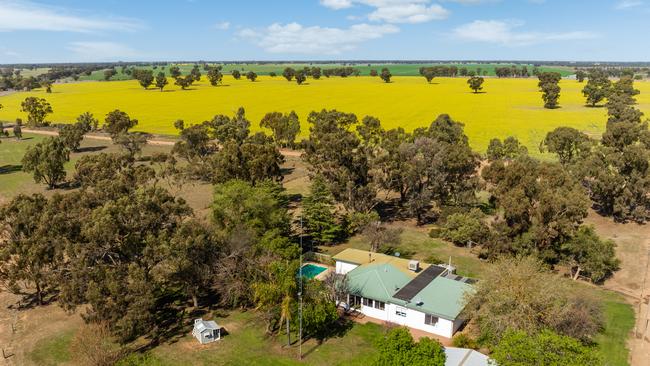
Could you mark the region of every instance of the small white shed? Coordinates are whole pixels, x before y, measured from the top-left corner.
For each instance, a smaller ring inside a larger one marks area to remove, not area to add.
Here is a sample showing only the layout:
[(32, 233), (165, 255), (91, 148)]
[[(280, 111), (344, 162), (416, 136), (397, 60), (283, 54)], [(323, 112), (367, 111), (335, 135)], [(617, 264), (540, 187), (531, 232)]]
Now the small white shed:
[(200, 318), (201, 319), (195, 319), (192, 334), (201, 344), (205, 344), (213, 342), (220, 339), (221, 333), (221, 329), (215, 321), (206, 321)]

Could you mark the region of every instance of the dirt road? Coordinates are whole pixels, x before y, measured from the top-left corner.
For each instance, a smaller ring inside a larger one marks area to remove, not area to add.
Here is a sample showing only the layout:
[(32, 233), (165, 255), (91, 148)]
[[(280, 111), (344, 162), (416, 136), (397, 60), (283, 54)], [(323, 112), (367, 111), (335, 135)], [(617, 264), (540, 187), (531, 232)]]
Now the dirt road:
[[(158, 146), (173, 146), (176, 141), (172, 140), (166, 140), (162, 139), (152, 138), (147, 141), (148, 144)], [(23, 133), (28, 133), (44, 135), (53, 136), (58, 136), (58, 131), (49, 130), (45, 130), (23, 129)], [(109, 136), (97, 134), (86, 134), (83, 138), (105, 141), (111, 141), (111, 138)], [(280, 151), (284, 156), (299, 157), (301, 156), (301, 152), (299, 151), (287, 149), (280, 149)]]

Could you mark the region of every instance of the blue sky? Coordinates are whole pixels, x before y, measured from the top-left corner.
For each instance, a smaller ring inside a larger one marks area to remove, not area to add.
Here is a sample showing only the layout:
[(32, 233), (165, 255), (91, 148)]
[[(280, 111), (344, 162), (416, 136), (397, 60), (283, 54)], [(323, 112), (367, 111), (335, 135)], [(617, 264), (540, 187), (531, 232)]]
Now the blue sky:
[(650, 61), (647, 35), (650, 30), (650, 0), (296, 0), (292, 1), (216, 0), (162, 0), (158, 1), (122, 0), (87, 1), (73, 0), (0, 0), (0, 63), (161, 60), (253, 60), (414, 59), (545, 60)]

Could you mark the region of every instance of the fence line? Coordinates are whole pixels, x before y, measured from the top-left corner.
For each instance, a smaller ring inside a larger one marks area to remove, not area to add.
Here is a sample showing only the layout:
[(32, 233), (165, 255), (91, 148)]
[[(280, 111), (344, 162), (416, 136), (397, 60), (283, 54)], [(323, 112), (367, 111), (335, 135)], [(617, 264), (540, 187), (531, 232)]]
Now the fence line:
[(334, 265), (335, 261), (333, 260), (331, 255), (309, 251), (304, 254), (305, 259), (316, 262), (329, 265)]

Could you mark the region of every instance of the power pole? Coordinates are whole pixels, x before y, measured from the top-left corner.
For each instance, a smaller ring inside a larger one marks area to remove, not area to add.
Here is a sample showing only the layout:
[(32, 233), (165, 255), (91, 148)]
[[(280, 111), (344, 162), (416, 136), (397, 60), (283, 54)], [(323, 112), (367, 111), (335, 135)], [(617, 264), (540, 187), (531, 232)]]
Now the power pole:
[(303, 258), (303, 218), (301, 214), (300, 221), (300, 251), (299, 284), (299, 290), (298, 294), (299, 300), (299, 360), (302, 360), (302, 320), (303, 300), (302, 296), (303, 288), (303, 278), (302, 274)]

